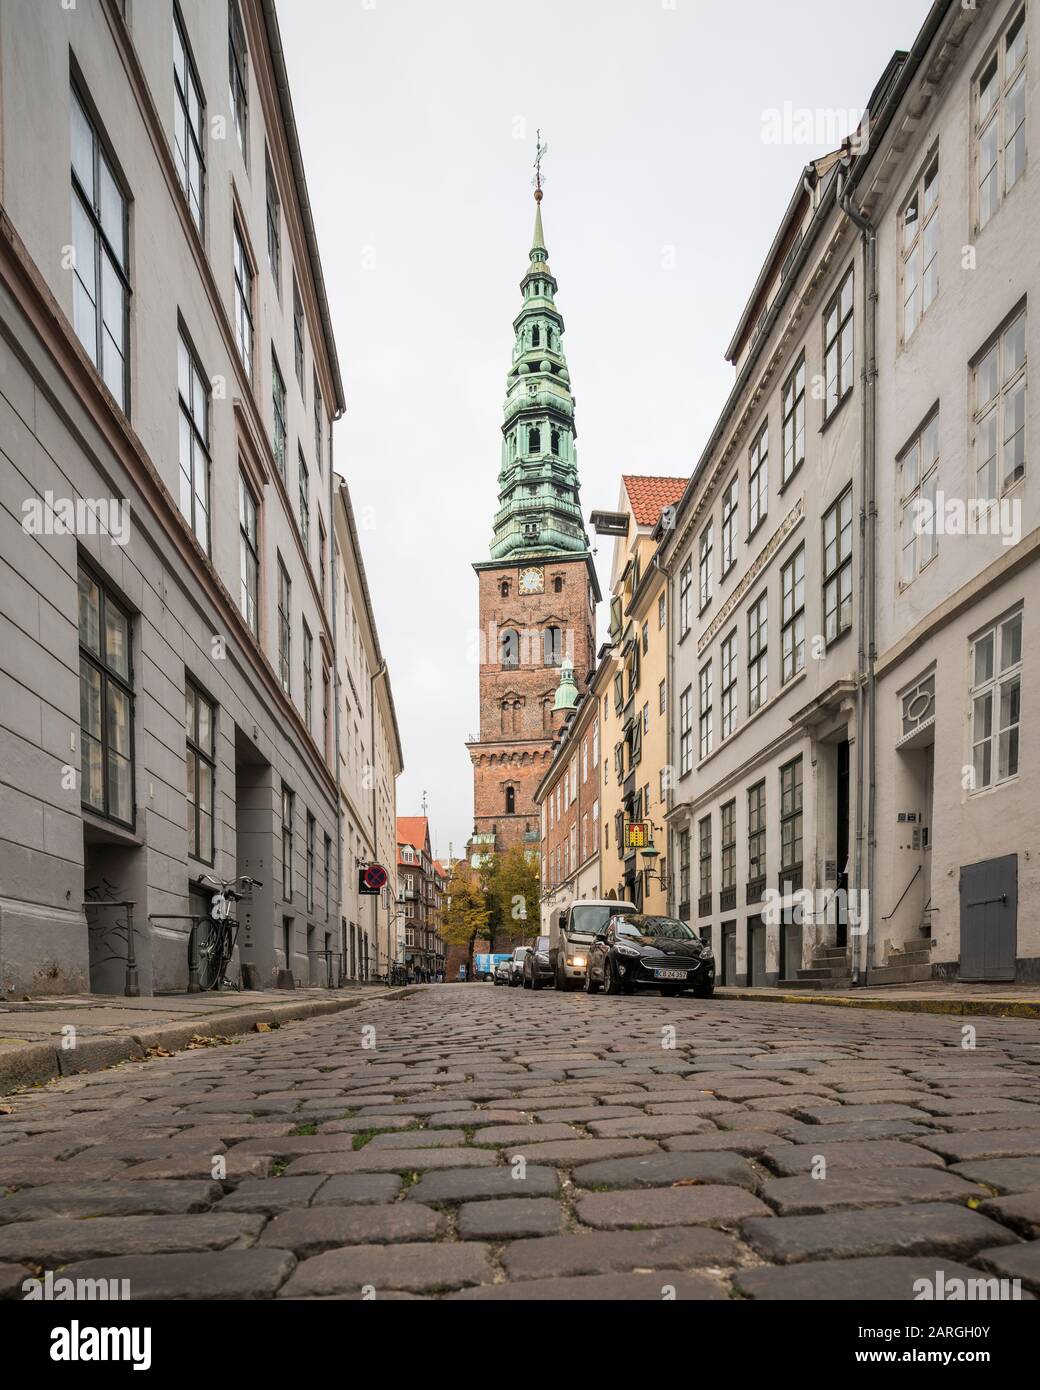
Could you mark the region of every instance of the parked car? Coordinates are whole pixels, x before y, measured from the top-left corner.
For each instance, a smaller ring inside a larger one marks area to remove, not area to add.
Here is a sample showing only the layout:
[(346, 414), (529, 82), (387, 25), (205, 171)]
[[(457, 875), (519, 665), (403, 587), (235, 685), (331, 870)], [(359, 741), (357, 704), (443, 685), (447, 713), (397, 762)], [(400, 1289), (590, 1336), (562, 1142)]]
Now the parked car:
[(510, 986), (518, 986), (522, 984), (524, 959), (530, 950), (526, 945), (514, 949), (510, 962), (511, 972), (509, 982)]
[(588, 955), (597, 933), (605, 928), (612, 914), (637, 913), (635, 905), (629, 902), (606, 899), (580, 899), (551, 916), (549, 954), (556, 990), (580, 989), (585, 978)]
[(708, 998), (714, 991), (715, 963), (712, 950), (688, 924), (674, 918), (637, 914), (612, 917), (592, 944), (585, 980), (585, 992), (628, 993), (637, 988), (658, 989), (663, 995), (673, 995), (692, 990), (697, 997)]
[(549, 936), (538, 937), (535, 944), (524, 957), (522, 969), (522, 988), (538, 989), (543, 984), (552, 984), (554, 976), (549, 954)]
[(493, 982), (496, 987), (500, 985), (509, 985), (512, 972), (512, 957), (505, 957), (496, 964), (493, 974)]

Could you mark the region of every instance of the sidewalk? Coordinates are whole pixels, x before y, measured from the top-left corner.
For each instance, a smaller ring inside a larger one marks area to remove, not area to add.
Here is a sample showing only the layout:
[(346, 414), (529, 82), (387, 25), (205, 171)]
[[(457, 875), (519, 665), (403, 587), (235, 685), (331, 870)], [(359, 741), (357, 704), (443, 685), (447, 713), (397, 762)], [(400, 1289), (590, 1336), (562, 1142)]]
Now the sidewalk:
[(258, 1023), (273, 1027), (292, 1020), (339, 1012), (367, 1002), (405, 997), (410, 989), (355, 985), (339, 989), (309, 988), (286, 991), (214, 992), (134, 998), (90, 994), (0, 1002), (0, 1093), (78, 1072), (98, 1070), (124, 1060), (141, 1059), (153, 1048), (174, 1051), (188, 1046), (195, 1037), (225, 1037), (252, 1031)]
[(934, 981), (914, 984), (889, 985), (832, 991), (790, 990), (763, 988), (716, 987), (715, 998), (768, 1002), (781, 1002), (838, 1007), (938, 1014), (1040, 1019), (1040, 984), (995, 984)]

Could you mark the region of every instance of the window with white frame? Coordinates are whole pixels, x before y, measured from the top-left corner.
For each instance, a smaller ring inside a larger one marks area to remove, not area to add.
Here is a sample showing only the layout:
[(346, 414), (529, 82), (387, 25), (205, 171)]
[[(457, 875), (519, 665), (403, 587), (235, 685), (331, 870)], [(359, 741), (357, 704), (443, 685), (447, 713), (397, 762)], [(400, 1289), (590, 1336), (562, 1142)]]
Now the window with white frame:
[(173, 5), (174, 105), (174, 137), (173, 152), (179, 181), (186, 197), (192, 219), (201, 235), (204, 229), (205, 138), (206, 134), (205, 103), (178, 7)]
[(693, 761), (692, 754), (692, 687), (688, 686), (682, 693), (680, 697), (680, 775), (684, 775), (691, 770)]
[(805, 454), (805, 356), (803, 351), (782, 389), (783, 441), (782, 475), (781, 480), (782, 486), (787, 483), (804, 460)]
[(254, 278), (252, 264), (236, 217), (233, 222), (234, 313), (236, 343), (247, 377), (252, 379), (254, 331), (253, 318), (253, 290)]
[(781, 570), (782, 627), (781, 640), (782, 665), (781, 684), (785, 684), (804, 668), (805, 656), (805, 549), (803, 543)]
[(995, 500), (1024, 476), (1026, 463), (1025, 417), (1026, 409), (1026, 316), (1024, 310), (995, 340), (976, 364), (973, 374), (974, 391), (973, 414), (976, 493), (976, 500)]
[(852, 492), (851, 485), (825, 514), (823, 521), (824, 559), (824, 639), (829, 642), (850, 628), (852, 623)]
[(853, 269), (850, 268), (826, 308), (824, 314), (825, 420), (831, 416), (852, 389), (854, 365), (854, 286)]
[(240, 579), (240, 607), (248, 625), (254, 636), (259, 636), (259, 561), (258, 504), (255, 496), (244, 475), (240, 473), (239, 478)]
[(737, 718), (737, 633), (735, 628), (724, 640), (721, 645), (721, 736), (724, 740), (732, 734), (736, 726)]
[(680, 636), (685, 635), (690, 629), (691, 622), (690, 601), (690, 593), (692, 585), (692, 556), (687, 558), (680, 571), (679, 597), (679, 626)]
[(1025, 135), (1025, 72), (1026, 48), (1025, 6), (1019, 10), (984, 66), (973, 89), (975, 149), (976, 228), (984, 228), (1024, 171), (1026, 154)]
[(722, 572), (724, 576), (736, 562), (737, 535), (739, 518), (739, 477), (735, 473), (724, 494), (722, 508)]
[(704, 609), (711, 601), (713, 585), (713, 556), (714, 534), (713, 522), (709, 521), (701, 534), (699, 542), (699, 595), (700, 611)]
[(713, 696), (712, 663), (708, 662), (699, 672), (699, 754), (702, 759), (711, 751), (713, 736)]
[(748, 611), (748, 704), (749, 714), (753, 714), (768, 699), (768, 649), (768, 596), (764, 592), (759, 599)]
[(939, 416), (937, 411), (914, 439), (899, 459), (899, 477), (901, 520), (901, 557), (900, 584), (908, 585), (936, 555), (938, 545), (935, 513), (939, 452)]
[(971, 727), (973, 776), (971, 790), (977, 792), (1018, 775), (1021, 710), (1022, 638), (1023, 614), (1019, 612), (999, 622), (977, 637), (971, 645)]
[(766, 516), (768, 508), (768, 421), (763, 424), (759, 434), (751, 447), (749, 455), (749, 535), (754, 532)]
[(903, 319), (902, 332), (904, 342), (908, 341), (938, 293), (939, 171), (938, 156), (934, 156), (925, 169), (903, 211), (901, 259)]
[(243, 155), (247, 155), (248, 141), (248, 52), (242, 19), (237, 0), (229, 0), (229, 99), (236, 135)]

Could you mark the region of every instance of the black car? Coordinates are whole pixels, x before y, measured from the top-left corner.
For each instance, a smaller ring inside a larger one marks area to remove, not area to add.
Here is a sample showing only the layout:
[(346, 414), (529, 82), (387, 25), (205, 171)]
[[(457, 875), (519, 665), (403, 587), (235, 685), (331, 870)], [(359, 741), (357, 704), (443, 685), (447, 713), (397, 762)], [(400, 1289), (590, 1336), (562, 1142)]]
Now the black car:
[(628, 993), (637, 988), (657, 989), (665, 996), (691, 991), (699, 998), (711, 997), (714, 989), (715, 963), (712, 950), (688, 924), (674, 918), (637, 914), (611, 917), (606, 926), (596, 937), (589, 951), (585, 983), (585, 992)]
[(554, 974), (549, 955), (549, 936), (538, 937), (534, 946), (524, 957), (522, 972), (522, 988), (538, 989), (543, 984), (551, 984), (554, 980)]

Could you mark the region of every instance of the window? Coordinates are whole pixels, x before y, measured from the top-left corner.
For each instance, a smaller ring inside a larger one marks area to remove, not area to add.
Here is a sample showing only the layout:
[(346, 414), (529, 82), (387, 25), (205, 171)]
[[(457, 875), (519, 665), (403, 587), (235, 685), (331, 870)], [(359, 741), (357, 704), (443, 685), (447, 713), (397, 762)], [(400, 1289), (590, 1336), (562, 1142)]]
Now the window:
[(520, 666), (520, 638), (518, 633), (510, 628), (502, 631), (499, 637), (499, 647), (500, 665), (506, 669), (514, 669)]
[(214, 707), (192, 683), (185, 682), (185, 726), (186, 734), (188, 855), (209, 864), (214, 862), (214, 834), (213, 829), (215, 778), (214, 736), (215, 718)]
[(282, 687), (286, 694), (290, 693), (291, 687), (291, 581), (283, 562), (279, 556), (278, 561), (278, 644), (279, 674)]
[(713, 577), (713, 522), (709, 522), (700, 536), (699, 547), (699, 604), (701, 612), (710, 602), (712, 597)]
[(1025, 475), (1026, 357), (1024, 311), (1003, 331), (974, 368), (974, 424), (976, 495), (977, 500), (993, 500)]
[(692, 769), (692, 687), (687, 687), (680, 697), (680, 775), (684, 775)]
[(736, 801), (732, 800), (721, 806), (721, 879), (720, 886), (723, 891), (734, 888), (736, 881), (736, 821), (735, 817)]
[(554, 429), (550, 433), (550, 447), (551, 453), (555, 456), (559, 456), (560, 450), (560, 436), (559, 431)]
[(305, 553), (309, 554), (310, 517), (309, 496), (309, 474), (301, 451), (298, 458), (299, 508), (299, 522), (301, 539)]
[(826, 390), (824, 419), (828, 420), (852, 389), (854, 364), (854, 326), (853, 322), (854, 288), (853, 269), (850, 268), (824, 312), (824, 353)]
[(712, 666), (710, 661), (701, 670), (699, 676), (699, 755), (702, 760), (711, 750), (713, 735), (713, 718), (712, 701), (713, 697), (712, 676)]
[(798, 757), (780, 768), (781, 809), (781, 872), (800, 870), (802, 866), (802, 758)]
[(785, 684), (805, 667), (805, 552), (803, 543), (781, 570), (782, 626), (781, 643), (782, 661), (781, 684)]
[(544, 665), (549, 666), (560, 666), (562, 658), (562, 630), (554, 625), (543, 630), (543, 649)]
[(782, 485), (786, 485), (805, 459), (805, 357), (803, 352), (790, 376), (786, 380), (782, 388), (783, 440)]
[(1021, 176), (1025, 162), (1025, 66), (1026, 46), (1025, 11), (1024, 6), (1009, 27), (974, 86), (975, 122), (975, 152), (977, 203), (977, 226), (980, 231), (995, 213), (1000, 203)]
[(764, 592), (760, 598), (748, 611), (748, 713), (753, 715), (768, 698), (768, 663), (767, 658), (768, 636), (768, 596)]
[(281, 791), (282, 807), (282, 885), (283, 899), (291, 902), (293, 895), (293, 832), (294, 794), (283, 782)]
[(240, 606), (247, 623), (254, 636), (259, 636), (259, 590), (258, 505), (255, 497), (243, 474), (239, 475), (240, 572)]
[(287, 434), (286, 389), (284, 379), (280, 370), (277, 357), (272, 348), (272, 392), (273, 414), (273, 448), (277, 467), (282, 480), (286, 482), (287, 454)]
[(266, 154), (266, 219), (267, 245), (269, 264), (277, 293), (280, 298), (281, 282), (281, 214), (280, 201), (275, 177), (269, 154)]
[(229, 0), (229, 100), (237, 139), (244, 156), (247, 156), (248, 136), (248, 55), (243, 24), (237, 0)]
[(209, 416), (210, 396), (207, 380), (182, 330), (178, 335), (179, 461), (179, 505), (181, 512), (205, 552), (209, 554), (210, 468), (209, 443)]
[(324, 837), (324, 883), (325, 917), (329, 919), (331, 907), (331, 874), (332, 840), (326, 833)]
[(691, 622), (690, 601), (690, 593), (692, 585), (692, 556), (687, 558), (680, 571), (679, 603), (679, 623), (680, 637), (690, 631)]
[(711, 816), (701, 818), (698, 827), (699, 851), (699, 893), (701, 897), (708, 897), (712, 892), (712, 827)]
[(323, 473), (323, 432), (324, 410), (322, 397), (316, 370), (313, 375), (314, 427), (315, 458), (319, 474)]
[(690, 899), (690, 835), (688, 829), (679, 833), (679, 899), (682, 904), (688, 904)]
[(308, 812), (306, 819), (306, 911), (314, 912), (315, 894), (315, 861), (316, 857), (315, 834), (316, 827), (314, 817)]
[(1019, 769), (1019, 746), (1021, 713), (1022, 613), (1018, 612), (977, 637), (971, 646), (971, 729), (973, 774), (972, 791), (976, 792), (1017, 776)]
[(659, 714), (665, 714), (667, 707), (667, 681), (663, 678), (659, 684)]
[(641, 632), (641, 642), (643, 655), (647, 654), (649, 646), (649, 626), (648, 622), (643, 622)]
[(768, 508), (768, 422), (766, 422), (751, 448), (749, 456), (749, 535), (754, 532), (766, 516)]
[(325, 760), (328, 764), (331, 759), (331, 730), (330, 721), (331, 699), (331, 679), (329, 667), (323, 661), (322, 674), (322, 747)]
[(823, 587), (825, 630), (825, 640), (829, 642), (851, 627), (852, 619), (852, 490), (850, 486), (824, 516), (823, 525), (824, 555), (824, 583)]
[(739, 505), (739, 479), (735, 473), (724, 495), (722, 507), (722, 571), (724, 577), (736, 562), (736, 554)]
[(540, 439), (540, 430), (537, 428), (532, 428), (528, 430), (528, 453), (540, 453), (541, 448)]
[(765, 877), (766, 873), (766, 788), (764, 780), (748, 790), (748, 883), (753, 883)]
[(116, 402), (126, 414), (129, 408), (128, 365), (127, 361), (129, 296), (128, 205), (98, 135), (74, 89), (71, 95), (72, 188), (72, 234), (74, 249), (74, 325), (77, 336)]
[(664, 628), (666, 620), (666, 594), (663, 590), (658, 599), (658, 606), (657, 610), (659, 630)]
[(253, 318), (253, 271), (242, 234), (236, 217), (233, 226), (234, 293), (235, 332), (236, 344), (247, 375), (252, 380), (252, 373), (254, 333)]
[(324, 525), (319, 514), (318, 523), (318, 548), (319, 570), (319, 589), (323, 602), (326, 596), (327, 580), (327, 538)]
[(642, 708), (642, 729), (644, 734), (648, 732), (649, 728), (649, 704), (647, 701)]
[(205, 104), (179, 11), (175, 4), (173, 14), (174, 91), (174, 158), (179, 180), (186, 197), (192, 219), (200, 234), (204, 232), (205, 132)]
[(936, 412), (899, 459), (899, 475), (902, 559), (900, 581), (904, 586), (910, 583), (937, 553), (937, 536), (935, 522), (936, 491), (938, 478), (939, 417)]
[(304, 325), (304, 311), (297, 281), (294, 273), (293, 278), (293, 323), (294, 345), (294, 362), (296, 375), (301, 392), (305, 398), (304, 376), (305, 368)]
[(939, 229), (938, 198), (939, 194), (938, 157), (931, 161), (909, 200), (902, 217), (902, 266), (903, 340), (907, 342), (938, 293), (938, 233)]
[(312, 635), (305, 620), (302, 624), (303, 650), (304, 686), (304, 722), (309, 733), (311, 729), (312, 717), (313, 663), (313, 642)]
[(130, 618), (89, 570), (80, 567), (78, 574), (78, 599), (80, 666), (81, 799), (84, 806), (102, 816), (127, 825), (133, 825), (133, 684), (130, 642)]
[(721, 646), (721, 736), (724, 740), (732, 734), (736, 726), (737, 647), (737, 634), (735, 629), (726, 637)]

